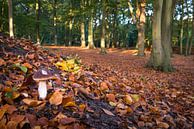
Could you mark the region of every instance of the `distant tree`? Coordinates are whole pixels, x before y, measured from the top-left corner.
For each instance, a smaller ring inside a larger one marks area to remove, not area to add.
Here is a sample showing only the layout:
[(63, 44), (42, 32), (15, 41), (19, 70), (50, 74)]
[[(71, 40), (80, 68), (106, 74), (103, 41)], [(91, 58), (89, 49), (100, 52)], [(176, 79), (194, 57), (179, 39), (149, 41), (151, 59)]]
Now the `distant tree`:
[(35, 4), (36, 16), (36, 39), (37, 45), (40, 45), (40, 0), (36, 0)]
[(165, 72), (168, 72), (173, 70), (173, 66), (172, 68), (170, 57), (171, 57), (171, 44), (172, 26), (172, 21), (173, 9), (175, 2), (175, 0), (155, 0), (154, 3), (154, 9), (152, 31), (152, 35), (153, 45), (151, 54), (150, 59), (148, 63), (148, 66), (152, 67), (155, 69), (161, 70)]
[(106, 28), (105, 22), (106, 18), (105, 20), (106, 7), (105, 3), (106, 4), (105, 0), (102, 0), (102, 22), (101, 27), (102, 25), (101, 34), (101, 44), (100, 42), (101, 50), (101, 54), (105, 54), (106, 53), (105, 42), (105, 30), (106, 32), (105, 26)]
[(144, 56), (145, 36), (145, 30), (146, 14), (145, 16), (146, 9), (145, 11), (146, 4), (146, 0), (139, 0), (141, 1), (136, 1), (136, 7), (137, 5), (136, 9), (137, 7), (136, 11), (136, 15), (134, 15), (134, 14), (131, 3), (130, 2), (129, 0), (128, 2), (129, 8), (133, 21), (136, 25), (138, 32), (138, 37), (137, 41), (138, 53), (139, 56)]
[(85, 0), (81, 0), (80, 7), (81, 5), (81, 16), (82, 14), (81, 18), (81, 22), (79, 23), (81, 23), (80, 27), (81, 33), (81, 47), (84, 48), (86, 47), (85, 34), (85, 24), (84, 19), (85, 21), (84, 17), (85, 19), (85, 15), (83, 11), (84, 11), (85, 7)]
[[(90, 49), (96, 48), (95, 47), (93, 39), (93, 13), (94, 11), (92, 7), (91, 8), (91, 10), (88, 23), (88, 46), (86, 46)], [(91, 7), (93, 3), (94, 5), (93, 0), (89, 0), (88, 3), (89, 7), (90, 5)]]
[(8, 0), (8, 6), (9, 12), (8, 10), (9, 14), (9, 31), (10, 37), (14, 38), (14, 33), (13, 26), (14, 28), (13, 23), (13, 13), (12, 8), (13, 8), (12, 4), (12, 0)]
[(184, 0), (181, 0), (181, 12), (180, 25), (180, 33), (179, 37), (180, 47), (180, 53), (182, 56), (183, 52), (183, 36), (184, 26), (183, 22), (184, 12)]
[(54, 44), (57, 45), (57, 0), (54, 0), (53, 3), (53, 19), (54, 33)]
[(194, 41), (194, 0), (192, 0), (192, 5), (193, 7), (192, 12), (193, 10), (192, 15), (192, 19), (193, 17), (192, 22), (192, 33), (190, 37), (190, 41), (189, 50), (188, 54), (191, 55), (192, 48)]

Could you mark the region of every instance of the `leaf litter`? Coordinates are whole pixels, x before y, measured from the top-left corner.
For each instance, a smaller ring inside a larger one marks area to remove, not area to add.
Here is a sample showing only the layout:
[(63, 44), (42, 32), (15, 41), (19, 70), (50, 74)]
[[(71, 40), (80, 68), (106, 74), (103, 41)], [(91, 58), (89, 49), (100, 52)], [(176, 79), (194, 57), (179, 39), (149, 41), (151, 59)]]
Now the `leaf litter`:
[[(194, 70), (192, 64), (194, 64), (193, 56), (186, 58), (175, 55), (173, 62), (178, 71), (172, 73), (163, 73), (145, 68), (144, 67), (148, 57), (143, 58), (133, 56), (129, 53), (124, 53), (112, 50), (109, 50), (110, 54), (104, 55), (99, 55), (96, 50), (87, 50), (74, 48), (63, 50), (62, 48), (58, 49), (44, 48), (35, 46), (30, 40), (24, 39), (11, 39), (5, 36), (0, 36), (0, 113), (0, 128), (75, 128), (79, 129), (90, 128), (97, 128), (95, 129), (108, 128), (114, 129), (121, 128), (192, 128), (194, 115), (193, 106), (193, 89), (194, 79), (193, 72)], [(32, 78), (33, 74), (41, 69), (47, 69), (57, 77), (57, 79), (47, 81), (47, 89), (48, 94), (45, 100), (39, 98), (37, 83)], [(186, 62), (191, 64), (184, 64)]]

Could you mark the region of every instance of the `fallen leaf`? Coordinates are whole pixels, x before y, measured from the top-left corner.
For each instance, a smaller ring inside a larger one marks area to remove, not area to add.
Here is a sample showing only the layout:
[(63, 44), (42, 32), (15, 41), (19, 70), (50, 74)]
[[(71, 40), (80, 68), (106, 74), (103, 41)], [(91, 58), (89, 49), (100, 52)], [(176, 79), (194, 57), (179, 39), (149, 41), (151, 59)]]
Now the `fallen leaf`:
[(5, 109), (1, 109), (0, 112), (0, 121), (2, 119), (7, 110)]
[(77, 119), (68, 117), (66, 118), (62, 118), (59, 122), (60, 124), (65, 125), (70, 124), (77, 121), (75, 120)]
[(111, 116), (115, 116), (112, 112), (106, 109), (102, 108), (102, 109), (106, 114)]
[(131, 96), (129, 95), (125, 95), (125, 103), (131, 105), (133, 102), (133, 100)]
[(25, 98), (27, 99), (23, 99), (22, 101), (29, 106), (35, 107), (43, 103), (43, 101), (41, 101)]
[(169, 125), (167, 123), (163, 122), (157, 122), (157, 126), (160, 128), (168, 129), (169, 127)]
[(141, 96), (137, 94), (133, 94), (129, 95), (131, 96), (134, 101), (134, 102), (138, 102), (140, 100)]
[(17, 129), (17, 126), (19, 124), (14, 121), (9, 121), (7, 124), (7, 129)]
[(86, 108), (86, 105), (84, 104), (80, 104), (79, 107), (79, 111), (83, 112)]
[(137, 123), (139, 128), (141, 128), (145, 126), (145, 123), (142, 121), (138, 121), (138, 123)]
[(107, 83), (105, 82), (101, 82), (100, 85), (100, 90), (105, 91), (103, 90), (108, 90), (109, 88)]
[(76, 102), (69, 102), (65, 104), (64, 107), (71, 107), (78, 106), (74, 103)]
[(28, 63), (25, 63), (21, 65), (25, 67), (31, 69), (32, 69), (32, 65)]
[(17, 111), (17, 109), (14, 105), (4, 104), (6, 105), (2, 106), (3, 110), (4, 108), (8, 114), (12, 114), (13, 112)]
[(63, 94), (61, 92), (57, 91), (55, 91), (52, 95), (49, 100), (49, 103), (53, 105), (60, 105), (62, 103), (63, 99)]
[(11, 115), (11, 121), (16, 121), (14, 122), (19, 123), (23, 121), (25, 117), (24, 115), (20, 115), (14, 114), (15, 115)]
[(106, 96), (107, 100), (112, 102), (116, 102), (115, 95), (113, 94), (106, 94)]
[(0, 66), (5, 65), (6, 65), (6, 63), (1, 57), (0, 59)]

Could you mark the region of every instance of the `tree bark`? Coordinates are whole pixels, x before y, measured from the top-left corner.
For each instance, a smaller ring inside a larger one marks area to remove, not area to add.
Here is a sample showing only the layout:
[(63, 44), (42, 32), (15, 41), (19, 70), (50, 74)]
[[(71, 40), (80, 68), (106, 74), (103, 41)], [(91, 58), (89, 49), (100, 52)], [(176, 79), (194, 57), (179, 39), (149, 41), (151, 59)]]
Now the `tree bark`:
[[(93, 40), (93, 10), (92, 8), (91, 12), (88, 25), (88, 46), (86, 46), (90, 49), (94, 49), (95, 47)], [(90, 2), (89, 5), (91, 5), (92, 1), (93, 0), (88, 1)]]
[(148, 63), (149, 66), (155, 68), (153, 69), (158, 69), (158, 67), (160, 67), (162, 63), (163, 55), (163, 51), (161, 41), (161, 22), (162, 10), (163, 0), (158, 0), (158, 1), (156, 0), (154, 4), (154, 12), (153, 16), (152, 31), (152, 41), (153, 43), (152, 50), (149, 62)]
[(145, 13), (146, 0), (141, 0), (140, 4), (139, 2), (137, 6), (139, 7), (138, 8), (136, 12), (137, 12), (136, 14), (138, 18), (136, 26), (137, 26), (138, 34), (138, 40), (137, 44), (138, 48), (138, 56), (143, 56), (145, 55), (144, 52), (145, 36), (145, 24), (146, 20)]
[(175, 2), (172, 0), (164, 0), (163, 3), (162, 16), (161, 20), (162, 18), (162, 35), (161, 33), (162, 39), (163, 55), (164, 55), (163, 57), (162, 70), (166, 72), (174, 70), (173, 69), (171, 65), (171, 61), (170, 60), (172, 52), (172, 20), (174, 19), (172, 19)]
[(182, 8), (181, 13), (181, 17), (180, 21), (181, 19), (180, 23), (180, 27), (181, 25), (180, 30), (180, 34), (179, 38), (180, 46), (180, 53), (182, 56), (183, 52), (183, 31), (184, 27), (183, 29), (183, 24), (184, 10), (184, 5), (183, 7), (184, 1), (182, 0), (181, 3)]
[(105, 3), (106, 5), (105, 1), (102, 1), (102, 8), (103, 6), (102, 13), (102, 23), (101, 36), (101, 43), (100, 44), (101, 48), (101, 52), (99, 53), (104, 54), (106, 54), (105, 43), (105, 32), (106, 34), (105, 29), (105, 25), (106, 27), (105, 22), (105, 14), (106, 10)]
[(40, 0), (36, 0), (36, 4), (35, 2), (36, 6), (35, 4), (36, 8), (35, 10), (36, 12), (36, 39), (37, 43), (35, 44), (40, 45)]
[(80, 6), (81, 6), (82, 13), (81, 22), (80, 28), (81, 32), (81, 47), (84, 48), (86, 47), (85, 34), (85, 28), (84, 17), (84, 13), (83, 12), (85, 4), (84, 0), (81, 0)]
[(84, 22), (81, 22), (81, 47), (84, 48), (86, 47), (85, 36), (85, 26)]
[(54, 32), (54, 44), (57, 45), (57, 15), (56, 11), (57, 7), (57, 0), (54, 0), (53, 7), (53, 18)]
[(14, 34), (13, 25), (13, 14), (12, 7), (13, 9), (12, 4), (12, 0), (8, 0), (8, 4), (9, 14), (9, 33), (10, 37), (14, 38)]
[(186, 33), (186, 40), (187, 38), (186, 43), (185, 52), (185, 56), (189, 55), (188, 54), (189, 49), (188, 51), (189, 47), (189, 37), (190, 39), (189, 32), (189, 9), (187, 1), (186, 1), (187, 15), (187, 24), (186, 28), (187, 26)]
[(5, 1), (3, 1), (5, 0), (1, 1), (1, 6), (0, 4), (1, 10), (1, 14), (0, 18), (1, 16), (0, 21), (0, 32), (4, 31), (3, 30), (3, 19), (5, 7), (4, 8), (5, 4)]
[(172, 0), (157, 0), (159, 1), (155, 1), (154, 7), (153, 22), (153, 28), (152, 32), (153, 42), (153, 46), (152, 51), (148, 65), (149, 66), (153, 67), (154, 69), (161, 70), (165, 72), (168, 72), (173, 70), (170, 60), (171, 55), (170, 54), (171, 38), (172, 32), (171, 34), (172, 27), (171, 23), (172, 21), (173, 7), (174, 1)]
[(189, 55), (193, 54), (190, 52), (192, 52), (192, 48), (194, 37), (194, 0), (192, 0), (193, 9), (193, 13), (192, 26), (192, 32), (190, 40), (189, 51)]

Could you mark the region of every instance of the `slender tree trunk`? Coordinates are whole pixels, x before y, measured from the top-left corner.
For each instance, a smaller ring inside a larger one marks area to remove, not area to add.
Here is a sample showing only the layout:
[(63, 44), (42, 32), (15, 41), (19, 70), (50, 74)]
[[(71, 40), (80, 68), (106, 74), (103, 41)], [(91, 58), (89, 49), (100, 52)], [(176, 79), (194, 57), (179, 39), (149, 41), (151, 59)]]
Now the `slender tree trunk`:
[(84, 48), (86, 47), (85, 36), (85, 26), (84, 22), (81, 22), (81, 47)]
[(101, 45), (100, 43), (101, 48), (101, 52), (102, 54), (106, 54), (105, 43), (105, 25), (106, 27), (105, 22), (105, 12), (106, 10), (105, 3), (106, 5), (105, 1), (102, 1), (102, 7), (103, 5), (102, 9), (103, 7), (102, 12), (102, 24), (101, 37)]
[(91, 16), (89, 20), (88, 29), (88, 48), (91, 49), (95, 48), (93, 40), (93, 17)]
[(36, 39), (37, 43), (35, 44), (40, 45), (40, 0), (36, 0), (36, 10), (35, 8), (36, 12)]
[[(92, 8), (91, 12), (88, 25), (88, 46), (86, 46), (90, 49), (94, 49), (95, 47), (93, 40), (93, 10)], [(90, 6), (92, 2), (92, 0), (90, 0), (89, 3)]]
[(180, 53), (182, 56), (183, 52), (183, 31), (184, 27), (183, 24), (184, 10), (184, 4), (183, 6), (184, 2), (183, 0), (181, 2), (182, 9), (181, 12), (180, 27), (180, 34), (179, 38), (180, 46)]
[[(81, 47), (84, 48), (86, 47), (85, 32), (85, 28), (84, 17), (85, 19), (84, 14), (82, 14), (82, 18), (80, 19), (82, 20), (81, 23), (80, 27), (81, 33)], [(84, 10), (85, 2), (84, 0), (81, 0), (81, 4), (80, 4), (82, 12), (83, 13)]]
[[(112, 48), (116, 48), (117, 47), (118, 37), (118, 33), (117, 29), (118, 25), (118, 13), (117, 15), (118, 11), (118, 7), (117, 6), (119, 5), (116, 5), (116, 8), (114, 10), (114, 15), (113, 28), (113, 37)], [(118, 0), (115, 1), (117, 2)]]
[(57, 12), (56, 8), (57, 10), (57, 0), (54, 0), (53, 7), (53, 16), (54, 30), (54, 44), (57, 45), (57, 15), (56, 10)]
[(189, 51), (189, 55), (193, 54), (192, 53), (192, 48), (194, 37), (194, 0), (192, 0), (193, 9), (193, 13), (192, 26), (192, 33), (190, 39)]
[(186, 43), (185, 52), (185, 56), (189, 55), (188, 54), (189, 49), (188, 51), (189, 48), (189, 40), (190, 36), (189, 35), (189, 9), (187, 1), (186, 1), (187, 15), (187, 26), (186, 39), (187, 37)]
[(3, 20), (4, 12), (5, 6), (4, 8), (5, 4), (5, 1), (3, 0), (1, 3), (0, 8), (1, 6), (1, 14), (0, 18), (1, 16), (0, 21), (0, 32), (4, 31), (3, 30)]
[(9, 14), (9, 31), (10, 37), (14, 38), (14, 34), (13, 25), (13, 14), (12, 7), (13, 9), (12, 4), (12, 0), (8, 0), (8, 4)]
[(138, 8), (136, 12), (138, 18), (136, 26), (137, 26), (138, 34), (138, 40), (137, 44), (138, 48), (138, 56), (144, 56), (144, 52), (145, 36), (145, 24), (146, 20), (145, 13), (146, 0), (141, 0), (140, 4), (139, 2), (138, 4)]

